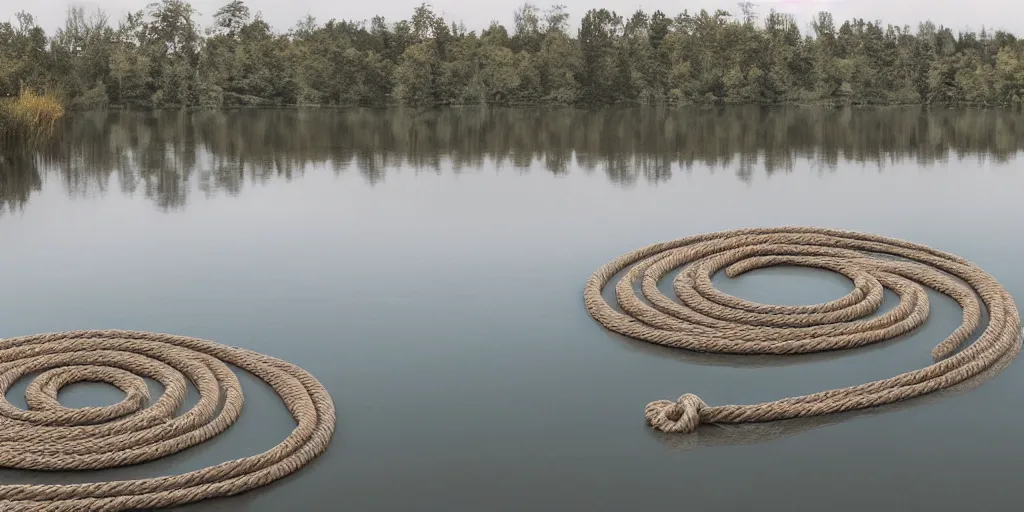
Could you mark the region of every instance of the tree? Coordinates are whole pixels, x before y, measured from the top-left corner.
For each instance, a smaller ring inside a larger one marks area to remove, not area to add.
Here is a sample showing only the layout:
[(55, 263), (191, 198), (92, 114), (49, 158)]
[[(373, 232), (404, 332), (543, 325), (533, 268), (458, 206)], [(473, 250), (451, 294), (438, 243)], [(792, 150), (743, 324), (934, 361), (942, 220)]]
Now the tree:
[(250, 10), (242, 0), (234, 0), (219, 9), (214, 15), (215, 25), (217, 34), (226, 36), (232, 39), (244, 27), (249, 24), (250, 18)]
[(16, 95), (22, 87), (54, 91), (73, 109), (93, 109), (111, 104), (151, 107), (298, 105), (385, 105), (397, 102), (424, 107), (457, 103), (606, 105), (614, 103), (687, 104), (816, 102), (870, 104), (938, 103), (989, 106), (1021, 105), (1023, 82), (1024, 42), (1006, 31), (958, 31), (923, 21), (915, 30), (856, 18), (839, 22), (827, 11), (816, 14), (805, 37), (791, 16), (772, 10), (759, 14), (754, 3), (741, 1), (735, 15), (724, 10), (668, 13), (636, 11), (626, 17), (604, 8), (584, 12), (575, 34), (569, 34), (570, 15), (562, 4), (542, 10), (528, 2), (516, 8), (510, 27), (494, 22), (476, 34), (461, 23), (445, 21), (428, 3), (420, 3), (407, 19), (390, 22), (379, 16), (366, 21), (330, 19), (322, 22), (308, 14), (287, 31), (279, 32), (241, 0), (229, 0), (213, 13), (213, 25), (200, 32), (193, 7), (184, 0), (160, 0), (113, 23), (105, 13), (70, 7), (65, 23), (49, 37), (25, 11), (0, 25), (0, 96)]
[(615, 72), (619, 62), (613, 50), (613, 41), (619, 35), (618, 30), (621, 25), (621, 18), (613, 12), (605, 9), (588, 11), (582, 20), (578, 35), (582, 61), (578, 82), (582, 85), (581, 100), (587, 103), (608, 103), (615, 100)]

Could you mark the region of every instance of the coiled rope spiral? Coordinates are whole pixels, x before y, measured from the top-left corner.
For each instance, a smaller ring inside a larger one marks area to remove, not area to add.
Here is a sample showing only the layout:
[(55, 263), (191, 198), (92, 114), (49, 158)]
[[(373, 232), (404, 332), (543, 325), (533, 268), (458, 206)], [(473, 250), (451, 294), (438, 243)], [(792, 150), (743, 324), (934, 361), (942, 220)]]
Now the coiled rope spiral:
[[(626, 254), (602, 266), (587, 281), (583, 295), (589, 314), (611, 331), (647, 342), (696, 351), (738, 354), (802, 354), (860, 347), (909, 333), (924, 323), (930, 311), (925, 285), (952, 298), (963, 308), (963, 324), (932, 350), (934, 364), (884, 380), (764, 403), (748, 405), (707, 406), (697, 395), (685, 394), (675, 401), (659, 400), (645, 406), (647, 422), (659, 431), (689, 433), (705, 423), (748, 423), (823, 415), (893, 403), (949, 387), (982, 373), (1015, 347), (1021, 332), (1021, 318), (1013, 298), (995, 278), (965, 259), (926, 246), (883, 236), (815, 227), (745, 228), (694, 236), (648, 246)], [(853, 281), (854, 290), (843, 298), (817, 305), (784, 306), (753, 303), (715, 290), (710, 278), (723, 267), (729, 277), (778, 264), (821, 268), (839, 273)], [(620, 313), (602, 297), (602, 289), (615, 275), (628, 269), (615, 287)], [(901, 303), (890, 312), (869, 318), (882, 304), (884, 287), (896, 292)], [(683, 268), (673, 282), (678, 302), (659, 292), (658, 281), (677, 268)], [(983, 322), (982, 303), (988, 311), (988, 322), (978, 340), (959, 350)], [(638, 281), (645, 301), (633, 290)]]
[[(37, 511), (70, 512), (139, 510), (169, 507), (211, 498), (238, 494), (272, 482), (293, 473), (325, 451), (333, 435), (336, 420), (333, 402), (324, 387), (308, 372), (292, 364), (256, 352), (189, 337), (135, 331), (77, 331), (27, 336), (0, 340), (0, 448), (0, 467), (47, 471), (92, 470), (138, 464), (173, 454), (208, 440), (229, 428), (240, 415), (244, 399), (239, 381), (225, 363), (233, 364), (267, 382), (281, 398), (298, 424), (282, 443), (262, 453), (179, 475), (133, 480), (63, 485), (0, 485), (0, 509), (6, 512)], [(103, 381), (123, 390), (127, 398), (112, 406), (71, 409), (59, 405), (56, 395), (62, 386), (81, 381)], [(42, 372), (25, 391), (29, 411), (16, 408), (4, 397), (14, 382), (32, 372)], [(200, 398), (196, 405), (179, 416), (174, 415), (185, 399), (189, 380), (199, 390)], [(164, 393), (148, 408), (149, 391), (142, 377), (150, 377), (164, 386)]]

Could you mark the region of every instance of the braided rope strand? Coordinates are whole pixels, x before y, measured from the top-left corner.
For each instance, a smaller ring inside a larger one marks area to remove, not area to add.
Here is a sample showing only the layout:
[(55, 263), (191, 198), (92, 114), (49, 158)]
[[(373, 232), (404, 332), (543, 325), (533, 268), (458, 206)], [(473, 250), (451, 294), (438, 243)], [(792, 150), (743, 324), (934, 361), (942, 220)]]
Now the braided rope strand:
[[(239, 381), (225, 363), (233, 364), (268, 383), (280, 397), (298, 425), (282, 443), (262, 453), (178, 475), (145, 479), (64, 485), (0, 485), (0, 510), (7, 512), (60, 512), (117, 511), (162, 508), (246, 492), (294, 473), (326, 450), (336, 427), (335, 407), (325, 388), (312, 375), (297, 366), (263, 354), (195, 338), (156, 333), (112, 330), (51, 333), (0, 340), (0, 467), (45, 471), (93, 470), (138, 464), (177, 453), (214, 437), (229, 428), (240, 415), (244, 401)], [(111, 406), (74, 409), (62, 407), (56, 399), (61, 386), (82, 381), (106, 382), (124, 391), (127, 398)], [(27, 410), (18, 409), (7, 401), (5, 394), (16, 381), (32, 372), (42, 372), (26, 389)], [(184, 402), (189, 381), (199, 390), (199, 403), (179, 416), (174, 413)], [(149, 392), (142, 377), (152, 378), (165, 387), (163, 395), (148, 408)]]
[[(878, 235), (815, 227), (741, 228), (649, 245), (616, 258), (593, 273), (584, 287), (584, 301), (589, 314), (604, 327), (616, 333), (655, 344), (701, 352), (790, 355), (850, 349), (890, 339), (913, 331), (923, 324), (930, 313), (926, 286), (955, 299), (963, 309), (963, 323), (932, 351), (933, 364), (883, 380), (760, 404), (709, 406), (694, 394), (685, 394), (675, 401), (661, 400), (647, 404), (644, 415), (652, 427), (663, 432), (688, 433), (707, 423), (749, 423), (825, 415), (897, 402), (956, 385), (985, 371), (1014, 349), (1021, 334), (1021, 318), (1013, 298), (997, 280), (970, 261), (923, 245)], [(750, 302), (718, 291), (711, 285), (711, 277), (722, 269), (731, 278), (751, 270), (778, 265), (791, 265), (821, 268), (839, 273), (851, 279), (855, 289), (843, 298), (817, 305), (783, 306)], [(876, 317), (864, 318), (878, 310), (886, 287), (901, 299), (897, 308)], [(670, 299), (658, 289), (658, 283), (673, 270), (682, 268), (672, 283), (678, 300)], [(625, 271), (615, 288), (619, 311), (604, 299), (601, 292), (614, 276)], [(988, 322), (977, 341), (962, 347), (983, 322), (982, 305), (988, 311)], [(633, 290), (639, 283), (641, 295)]]

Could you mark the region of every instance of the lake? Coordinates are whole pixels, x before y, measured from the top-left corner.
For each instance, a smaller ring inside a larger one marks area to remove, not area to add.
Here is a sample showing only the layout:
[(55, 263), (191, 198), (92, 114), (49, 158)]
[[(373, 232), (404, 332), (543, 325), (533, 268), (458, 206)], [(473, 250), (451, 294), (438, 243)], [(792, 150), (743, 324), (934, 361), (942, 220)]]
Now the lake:
[[(329, 389), (338, 410), (338, 428), (329, 451), (297, 474), (247, 494), (182, 507), (188, 511), (609, 510), (1018, 510), (1021, 502), (1018, 477), (1024, 466), (1024, 367), (1018, 361), (967, 386), (880, 408), (834, 416), (751, 425), (705, 426), (692, 436), (658, 434), (644, 423), (645, 404), (695, 392), (711, 405), (754, 403), (880, 379), (929, 365), (931, 349), (961, 323), (958, 304), (934, 293), (929, 321), (911, 336), (854, 351), (791, 357), (700, 355), (611, 335), (588, 316), (581, 299), (584, 282), (601, 264), (645, 244), (711, 231), (751, 226), (815, 225), (871, 232), (927, 244), (977, 262), (1023, 300), (1024, 113), (974, 110), (767, 108), (730, 107), (702, 109), (537, 110), (533, 109), (365, 110), (253, 110), (188, 113), (85, 113), (67, 118), (51, 145), (30, 153), (10, 147), (0, 152), (1, 338), (60, 330), (121, 328), (191, 335), (279, 357), (307, 369)], [(269, 449), (295, 425), (270, 388), (244, 373), (245, 410), (230, 431), (199, 447), (144, 465), (90, 473), (32, 473), (0, 469), (0, 483), (63, 483), (137, 478), (186, 472)], [(781, 267), (714, 281), (721, 290), (761, 303), (808, 304), (836, 299), (853, 288), (847, 279), (822, 271)], [(62, 403), (76, 407), (114, 403), (122, 395), (103, 384), (74, 384), (61, 393)], [(25, 380), (8, 393), (11, 401), (24, 407)]]

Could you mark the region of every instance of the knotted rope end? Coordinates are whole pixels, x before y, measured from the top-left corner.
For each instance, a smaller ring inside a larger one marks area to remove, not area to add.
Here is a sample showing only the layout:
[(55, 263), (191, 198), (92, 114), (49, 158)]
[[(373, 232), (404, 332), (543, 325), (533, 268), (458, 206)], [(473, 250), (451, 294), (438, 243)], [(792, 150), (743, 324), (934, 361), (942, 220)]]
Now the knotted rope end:
[(658, 431), (669, 433), (690, 433), (695, 431), (702, 422), (701, 415), (706, 405), (700, 398), (693, 394), (684, 394), (677, 401), (661, 400), (649, 403), (645, 409), (645, 415), (649, 424)]

